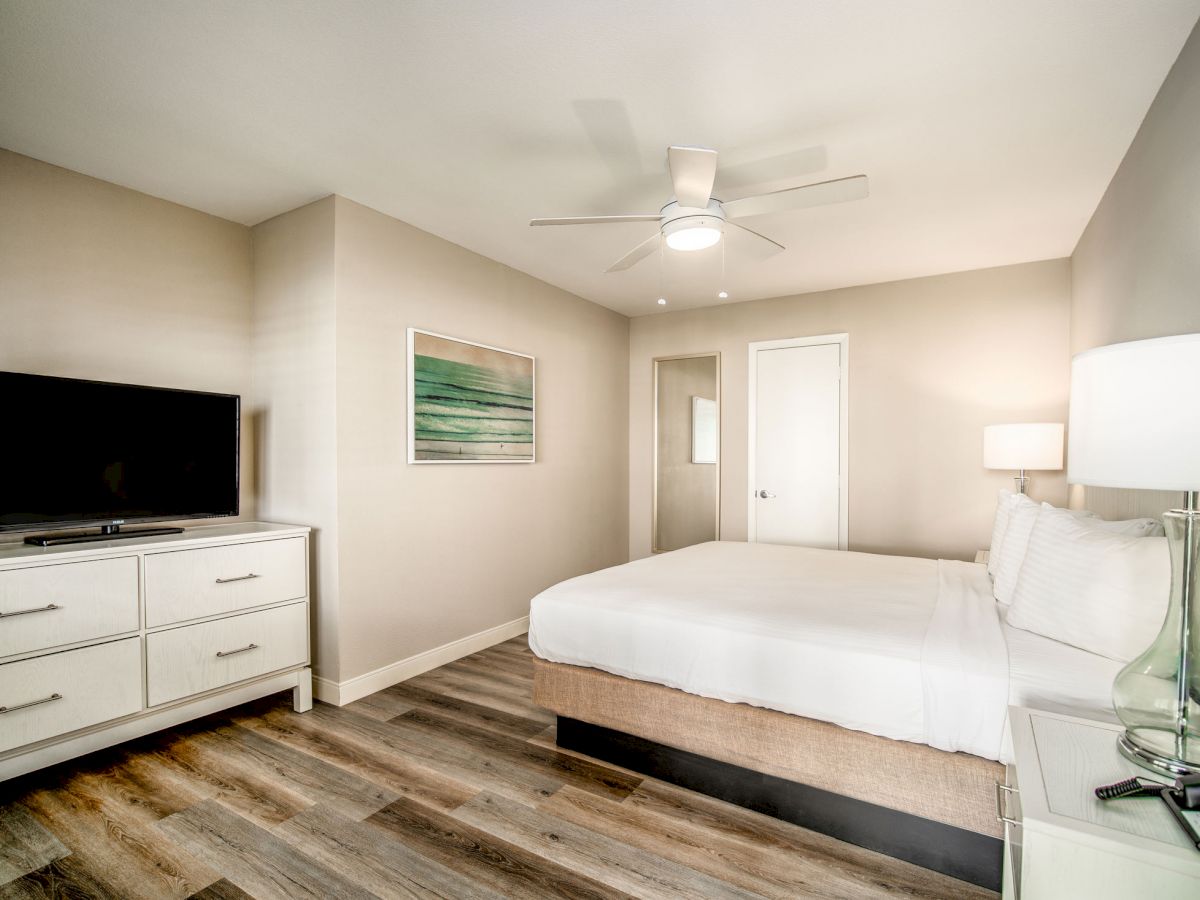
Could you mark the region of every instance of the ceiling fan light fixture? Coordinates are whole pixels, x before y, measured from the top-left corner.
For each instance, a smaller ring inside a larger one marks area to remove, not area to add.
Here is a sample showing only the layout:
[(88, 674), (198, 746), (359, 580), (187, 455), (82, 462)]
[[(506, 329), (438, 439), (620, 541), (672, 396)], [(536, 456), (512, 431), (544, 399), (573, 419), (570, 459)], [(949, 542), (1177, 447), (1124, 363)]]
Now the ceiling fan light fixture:
[(714, 245), (720, 240), (722, 233), (720, 219), (714, 216), (689, 216), (669, 223), (662, 228), (667, 246), (674, 250), (687, 252), (702, 250)]
[[(607, 268), (606, 272), (624, 272), (657, 252), (660, 258), (660, 278), (665, 248), (685, 252), (699, 251), (721, 244), (721, 284), (725, 278), (724, 244), (722, 238), (728, 224), (743, 241), (751, 239), (760, 257), (784, 251), (783, 245), (739, 223), (737, 219), (863, 199), (869, 196), (868, 176), (860, 174), (724, 201), (713, 196), (717, 170), (717, 152), (710, 148), (671, 144), (666, 152), (673, 197), (656, 213), (531, 219), (530, 226), (633, 223), (638, 222), (657, 222), (660, 228)], [(718, 299), (730, 299), (723, 290)]]

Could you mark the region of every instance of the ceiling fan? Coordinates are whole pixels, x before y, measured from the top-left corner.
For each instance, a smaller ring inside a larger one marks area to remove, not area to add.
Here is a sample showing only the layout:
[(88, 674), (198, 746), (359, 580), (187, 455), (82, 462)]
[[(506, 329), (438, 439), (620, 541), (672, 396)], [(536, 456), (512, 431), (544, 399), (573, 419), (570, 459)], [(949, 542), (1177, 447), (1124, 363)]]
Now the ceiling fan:
[(673, 146), (668, 148), (668, 165), (675, 196), (658, 213), (646, 214), (532, 219), (531, 226), (658, 222), (659, 231), (611, 265), (606, 272), (624, 271), (655, 252), (664, 240), (669, 248), (681, 251), (701, 250), (718, 243), (727, 225), (746, 233), (768, 255), (784, 250), (782, 245), (733, 220), (771, 213), (862, 199), (868, 196), (868, 176), (858, 175), (821, 182), (769, 193), (722, 201), (711, 196), (717, 172), (717, 151), (703, 147)]

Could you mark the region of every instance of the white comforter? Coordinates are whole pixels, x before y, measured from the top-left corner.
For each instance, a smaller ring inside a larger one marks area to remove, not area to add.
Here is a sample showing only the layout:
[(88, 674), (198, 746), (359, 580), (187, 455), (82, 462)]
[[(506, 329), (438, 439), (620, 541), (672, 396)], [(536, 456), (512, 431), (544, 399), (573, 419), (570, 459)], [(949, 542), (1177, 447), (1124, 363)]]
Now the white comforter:
[(713, 542), (611, 568), (563, 582), (543, 592), (532, 601), (529, 643), (539, 658), (590, 667), (733, 702), (742, 702), (822, 720), (885, 737), (925, 743), (945, 750), (961, 750), (1000, 760), (1009, 685), (1007, 650), (985, 567), (973, 564), (736, 542)]

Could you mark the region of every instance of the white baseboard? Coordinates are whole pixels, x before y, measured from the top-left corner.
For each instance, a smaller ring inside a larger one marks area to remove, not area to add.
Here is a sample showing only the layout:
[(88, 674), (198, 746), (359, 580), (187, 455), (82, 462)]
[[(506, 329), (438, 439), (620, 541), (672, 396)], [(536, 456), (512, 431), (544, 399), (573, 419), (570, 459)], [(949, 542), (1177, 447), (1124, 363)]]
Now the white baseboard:
[(423, 652), (345, 681), (337, 682), (318, 676), (313, 679), (314, 696), (321, 701), (335, 705), (342, 706), (383, 689), (504, 641), (528, 631), (529, 617), (525, 616)]

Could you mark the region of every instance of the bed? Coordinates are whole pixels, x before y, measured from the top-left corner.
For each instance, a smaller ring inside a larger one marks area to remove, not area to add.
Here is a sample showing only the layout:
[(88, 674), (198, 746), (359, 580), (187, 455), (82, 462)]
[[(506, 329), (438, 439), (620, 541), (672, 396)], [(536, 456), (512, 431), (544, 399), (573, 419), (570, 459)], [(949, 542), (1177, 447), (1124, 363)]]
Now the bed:
[(532, 601), (529, 640), (535, 656), (535, 701), (559, 715), (559, 743), (983, 885), (998, 886), (1001, 830), (994, 811), (994, 791), (1009, 753), (1005, 711), (1014, 704), (1111, 719), (1110, 688), (1119, 663), (1005, 625), (984, 565), (738, 542), (710, 542), (582, 576), (551, 587)]

